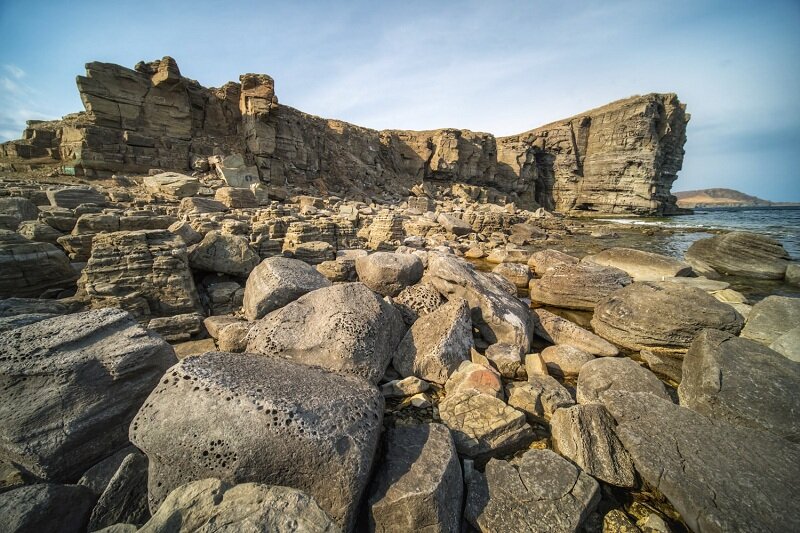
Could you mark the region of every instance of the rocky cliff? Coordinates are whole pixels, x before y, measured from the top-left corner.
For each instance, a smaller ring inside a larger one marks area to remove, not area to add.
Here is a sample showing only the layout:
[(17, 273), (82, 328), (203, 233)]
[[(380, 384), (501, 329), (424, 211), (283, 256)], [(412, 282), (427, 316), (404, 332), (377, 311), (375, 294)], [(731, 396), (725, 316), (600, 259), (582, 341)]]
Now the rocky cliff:
[(682, 164), (688, 115), (675, 94), (654, 94), (631, 97), (565, 120), (510, 137), (496, 138), (492, 134), (453, 129), (428, 131), (374, 130), (312, 116), (278, 103), (272, 77), (248, 73), (220, 88), (206, 88), (181, 74), (174, 59), (167, 57), (159, 61), (137, 64), (133, 70), (107, 63), (89, 63), (76, 81), (86, 111), (51, 122), (30, 122), (22, 139), (0, 145), (0, 168), (24, 168), (34, 162), (59, 162), (63, 173), (96, 177), (118, 172), (144, 173), (153, 168), (178, 170), (203, 169), (210, 157), (236, 154), (237, 172), (249, 179), (274, 184), (316, 185), (345, 194), (353, 190), (373, 189), (403, 191), (424, 180), (463, 183), (493, 188), (522, 205), (575, 213), (668, 214), (677, 209), (670, 188)]

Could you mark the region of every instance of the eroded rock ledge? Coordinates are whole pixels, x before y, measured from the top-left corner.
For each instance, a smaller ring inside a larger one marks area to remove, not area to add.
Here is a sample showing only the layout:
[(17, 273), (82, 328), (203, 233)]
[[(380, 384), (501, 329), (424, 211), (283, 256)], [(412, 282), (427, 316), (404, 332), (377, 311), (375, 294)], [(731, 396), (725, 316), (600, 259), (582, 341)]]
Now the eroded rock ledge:
[(354, 188), (407, 189), (423, 180), (458, 182), (495, 188), (520, 205), (574, 213), (587, 212), (642, 214), (669, 214), (678, 210), (670, 189), (682, 165), (689, 115), (675, 94), (652, 94), (632, 97), (516, 135), (497, 138), (490, 134), (457, 129), (442, 129), (431, 131), (373, 130), (310, 115), (277, 103), (273, 79), (263, 74), (245, 74), (219, 88), (206, 88), (181, 74), (175, 60), (167, 56), (159, 61), (137, 64), (133, 70), (114, 64), (94, 62), (86, 64), (86, 76), (77, 76), (77, 87), (86, 110), (52, 122), (30, 121), (22, 139), (0, 145), (0, 169), (24, 169), (37, 162), (59, 162), (63, 173), (102, 177), (117, 172), (145, 173), (152, 168), (181, 170), (207, 165), (208, 156), (235, 154), (237, 181), (304, 185), (319, 181), (327, 188), (345, 193)]

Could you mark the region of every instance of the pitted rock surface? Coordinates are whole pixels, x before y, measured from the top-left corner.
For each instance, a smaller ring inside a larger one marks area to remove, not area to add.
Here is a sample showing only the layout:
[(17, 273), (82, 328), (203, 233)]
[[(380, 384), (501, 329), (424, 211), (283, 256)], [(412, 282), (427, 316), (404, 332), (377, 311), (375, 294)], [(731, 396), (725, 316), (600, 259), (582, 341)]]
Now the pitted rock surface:
[(401, 291), (393, 301), (396, 307), (400, 312), (407, 326), (411, 326), (417, 319), (434, 311), (446, 302), (446, 301), (432, 284), (422, 282), (415, 285), (407, 287)]

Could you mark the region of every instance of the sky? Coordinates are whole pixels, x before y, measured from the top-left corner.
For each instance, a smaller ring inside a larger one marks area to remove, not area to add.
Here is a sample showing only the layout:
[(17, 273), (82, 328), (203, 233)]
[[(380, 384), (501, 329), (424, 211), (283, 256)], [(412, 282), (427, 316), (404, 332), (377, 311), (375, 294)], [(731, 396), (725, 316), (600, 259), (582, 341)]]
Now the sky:
[(89, 61), (104, 61), (129, 66), (170, 55), (176, 59), (183, 75), (209, 86), (219, 86), (245, 72), (267, 73), (275, 79), (279, 102), (313, 114), (379, 129), (428, 129), (455, 127), (509, 136), (637, 93), (676, 92), (691, 114), (684, 166), (672, 190), (727, 187), (774, 201), (800, 201), (800, 174), (797, 161), (800, 150), (800, 1), (677, 0), (663, 1), (379, 1), (224, 1), (138, 0), (134, 2), (0, 0), (0, 141), (19, 138), (27, 119), (52, 119), (83, 109), (74, 81)]

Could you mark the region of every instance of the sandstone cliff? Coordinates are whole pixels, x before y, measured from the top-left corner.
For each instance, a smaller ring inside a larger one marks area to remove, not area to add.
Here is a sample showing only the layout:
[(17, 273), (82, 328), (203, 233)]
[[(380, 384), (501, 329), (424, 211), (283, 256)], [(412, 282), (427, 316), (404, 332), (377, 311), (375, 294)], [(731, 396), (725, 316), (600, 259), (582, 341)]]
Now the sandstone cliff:
[(373, 130), (309, 115), (278, 103), (272, 77), (248, 73), (220, 88), (206, 88), (182, 75), (172, 57), (158, 61), (137, 64), (134, 70), (107, 63), (89, 63), (76, 81), (86, 111), (51, 122), (30, 121), (22, 139), (0, 145), (0, 169), (22, 168), (35, 162), (59, 162), (63, 173), (96, 177), (118, 172), (144, 173), (153, 168), (177, 170), (202, 169), (210, 156), (240, 154), (249, 172), (265, 183), (304, 185), (312, 183), (346, 194), (353, 190), (406, 190), (424, 180), (471, 184), (497, 189), (511, 200), (528, 207), (540, 206), (569, 213), (669, 214), (677, 209), (670, 188), (683, 161), (686, 124), (690, 118), (675, 94), (654, 94), (631, 97), (565, 120), (510, 137), (496, 138), (492, 134), (453, 129), (427, 131)]

